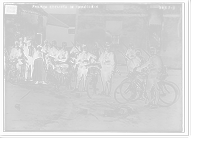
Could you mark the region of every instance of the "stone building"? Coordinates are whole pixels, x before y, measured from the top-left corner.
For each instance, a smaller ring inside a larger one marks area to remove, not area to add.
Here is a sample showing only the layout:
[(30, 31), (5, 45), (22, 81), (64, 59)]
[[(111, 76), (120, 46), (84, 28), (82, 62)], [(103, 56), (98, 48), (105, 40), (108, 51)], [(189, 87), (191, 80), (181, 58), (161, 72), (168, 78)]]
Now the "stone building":
[[(159, 46), (161, 55), (163, 59), (165, 65), (175, 68), (182, 68), (182, 6), (181, 4), (79, 4), (76, 15), (76, 28), (75, 39), (81, 43), (85, 43), (88, 45), (88, 49), (91, 51), (94, 45), (94, 42), (97, 42), (102, 45), (107, 41), (112, 42), (113, 45), (112, 50), (116, 53), (117, 59), (118, 64), (125, 64), (125, 59), (121, 54), (116, 51), (119, 50), (125, 53), (127, 49), (123, 44), (124, 43), (127, 47), (131, 41), (134, 44), (135, 48), (140, 48), (149, 51), (149, 45), (155, 45)], [(143, 55), (147, 60), (147, 56), (144, 52)], [(90, 5), (94, 5), (94, 7), (87, 7)]]

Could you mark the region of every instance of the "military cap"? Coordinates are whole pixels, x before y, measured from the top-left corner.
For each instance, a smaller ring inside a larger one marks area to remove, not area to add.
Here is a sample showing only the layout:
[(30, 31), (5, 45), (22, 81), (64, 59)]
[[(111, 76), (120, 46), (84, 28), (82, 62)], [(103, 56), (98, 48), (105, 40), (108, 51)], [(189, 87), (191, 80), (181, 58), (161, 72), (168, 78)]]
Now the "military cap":
[(82, 46), (83, 47), (87, 46), (87, 45), (83, 43)]
[(106, 42), (105, 45), (107, 46), (111, 46), (111, 43), (110, 42)]

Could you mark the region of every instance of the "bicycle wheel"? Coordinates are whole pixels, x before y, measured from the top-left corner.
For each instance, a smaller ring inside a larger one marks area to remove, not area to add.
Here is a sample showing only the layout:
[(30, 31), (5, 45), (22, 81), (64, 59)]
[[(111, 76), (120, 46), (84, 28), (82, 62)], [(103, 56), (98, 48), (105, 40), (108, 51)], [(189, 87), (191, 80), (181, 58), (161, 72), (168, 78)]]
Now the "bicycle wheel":
[(176, 86), (177, 85), (171, 82), (166, 81), (158, 83), (159, 89), (159, 100), (158, 105), (163, 106), (161, 107), (166, 107), (170, 106), (176, 102), (178, 98), (179, 92), (179, 88)]
[(101, 83), (101, 81), (98, 75), (94, 76), (91, 75), (87, 77), (86, 84), (86, 88), (88, 97), (94, 99), (92, 98), (96, 98), (101, 97), (100, 93), (103, 91), (103, 87)]
[(140, 97), (136, 97), (137, 93), (137, 87), (135, 83), (130, 81), (126, 81), (128, 82), (123, 82), (120, 87), (120, 92), (122, 96), (125, 100), (130, 101), (131, 99), (131, 103), (132, 102), (138, 99)]
[(20, 72), (19, 71), (15, 69), (11, 69), (8, 73), (8, 77), (9, 81), (13, 84), (18, 84), (22, 82), (22, 78)]
[(127, 100), (122, 97), (121, 92), (121, 84), (115, 89), (114, 93), (114, 97), (115, 101), (117, 101), (119, 103), (123, 104), (127, 103)]

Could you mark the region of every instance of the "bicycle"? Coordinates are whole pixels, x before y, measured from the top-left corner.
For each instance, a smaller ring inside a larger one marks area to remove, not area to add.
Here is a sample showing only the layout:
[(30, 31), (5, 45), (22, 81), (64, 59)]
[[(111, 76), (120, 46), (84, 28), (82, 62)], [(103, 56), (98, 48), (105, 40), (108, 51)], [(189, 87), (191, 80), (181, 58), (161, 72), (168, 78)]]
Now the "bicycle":
[(14, 60), (8, 60), (8, 65), (7, 69), (9, 69), (8, 73), (8, 77), (7, 78), (9, 82), (13, 84), (17, 84), (22, 83), (22, 79), (26, 79), (22, 76), (21, 72), (17, 69), (17, 63), (19, 63), (18, 60), (16, 60), (12, 61)]
[(88, 72), (86, 80), (86, 88), (87, 94), (89, 98), (94, 98), (100, 96), (100, 94), (103, 90), (102, 80), (99, 84), (98, 82), (100, 78), (101, 81), (101, 75), (100, 77), (101, 73), (101, 68), (99, 64), (89, 64), (88, 66), (87, 64)]
[[(115, 100), (119, 103), (129, 103), (134, 102), (138, 100), (143, 100), (141, 101), (147, 100), (147, 96), (145, 90), (146, 83), (147, 73), (143, 72), (142, 73), (134, 71), (136, 72), (133, 73), (128, 75), (126, 79), (123, 80), (119, 86), (115, 89), (114, 96)], [(155, 101), (156, 97), (158, 100), (158, 105), (163, 107), (167, 107), (173, 105), (177, 100), (180, 92), (178, 86), (174, 83), (166, 80), (166, 79), (168, 75), (166, 72), (164, 72), (160, 75), (159, 80), (156, 87), (155, 85), (154, 85), (151, 91), (152, 97)]]
[[(47, 79), (46, 77), (47, 81), (45, 82), (49, 83), (51, 81), (53, 86), (54, 85), (55, 85), (55, 89), (59, 91), (60, 92), (62, 92), (66, 90), (66, 88), (69, 89), (69, 85), (71, 90), (72, 88), (70, 84), (70, 80), (71, 76), (70, 74), (70, 70), (73, 65), (73, 64), (68, 63), (64, 63), (60, 61), (54, 61), (54, 59), (53, 57), (50, 58), (53, 59), (52, 61), (51, 59), (51, 66), (53, 65), (56, 67), (52, 70), (50, 70), (54, 67), (50, 67), (49, 70), (48, 72), (47, 70)], [(59, 65), (62, 65), (65, 64), (69, 67), (63, 67)], [(62, 85), (65, 84), (63, 85), (67, 87), (61, 88), (61, 84)]]

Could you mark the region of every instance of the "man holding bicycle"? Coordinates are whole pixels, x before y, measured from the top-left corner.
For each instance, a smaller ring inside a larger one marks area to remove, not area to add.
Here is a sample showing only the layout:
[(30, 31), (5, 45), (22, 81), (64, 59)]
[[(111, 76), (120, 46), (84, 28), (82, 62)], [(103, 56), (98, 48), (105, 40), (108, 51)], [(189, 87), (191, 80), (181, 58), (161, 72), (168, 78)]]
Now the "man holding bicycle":
[[(150, 57), (148, 61), (144, 64), (142, 66), (138, 67), (137, 71), (140, 72), (145, 69), (149, 70), (148, 71), (148, 73), (146, 81), (146, 85), (145, 90), (146, 90), (147, 98), (145, 103), (150, 106), (157, 106), (158, 102), (159, 95), (158, 86), (158, 78), (161, 73), (162, 69), (163, 69), (163, 65), (161, 57), (158, 55), (158, 51), (154, 48), (150, 48)], [(152, 97), (152, 92), (153, 88), (155, 88), (156, 96), (154, 97)]]
[(79, 83), (80, 83), (82, 77), (83, 75), (83, 92), (86, 92), (85, 88), (86, 84), (88, 70), (89, 69), (85, 66), (89, 64), (90, 57), (91, 58), (92, 58), (96, 59), (97, 57), (93, 54), (87, 51), (87, 45), (83, 44), (82, 43), (82, 47), (83, 51), (79, 54), (77, 58), (77, 62), (76, 62), (79, 66), (78, 65), (77, 77), (76, 82), (76, 86), (73, 92), (78, 92)]
[(58, 62), (56, 63), (58, 63), (56, 67), (56, 71), (59, 73), (62, 73), (66, 75), (68, 74), (69, 76), (68, 75), (69, 80), (68, 78), (68, 83), (70, 87), (70, 89), (72, 89), (71, 82), (70, 72), (69, 74), (70, 71), (69, 70), (70, 66), (69, 68), (70, 53), (67, 47), (67, 43), (65, 42), (62, 43), (62, 47), (59, 51), (58, 54), (57, 59), (54, 60)]

